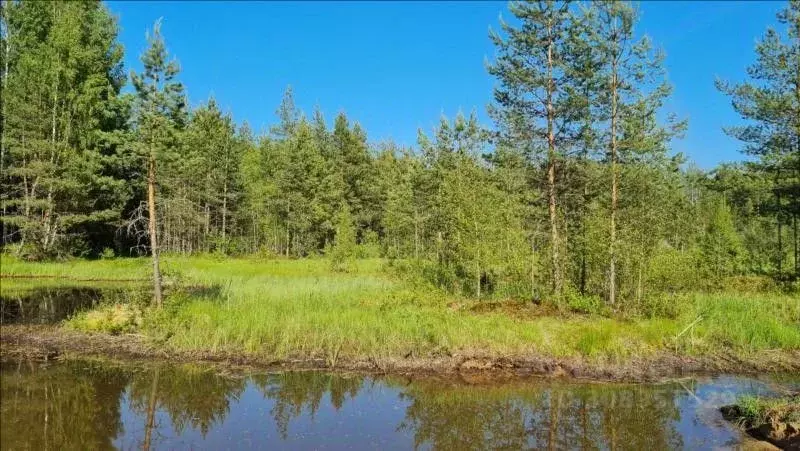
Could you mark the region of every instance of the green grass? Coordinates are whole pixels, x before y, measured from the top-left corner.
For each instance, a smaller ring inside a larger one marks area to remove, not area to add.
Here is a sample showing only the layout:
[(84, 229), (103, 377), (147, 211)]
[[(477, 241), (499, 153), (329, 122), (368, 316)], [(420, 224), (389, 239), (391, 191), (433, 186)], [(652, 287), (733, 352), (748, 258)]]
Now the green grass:
[(88, 260), (76, 259), (54, 262), (38, 262), (34, 263), (21, 260), (5, 254), (0, 254), (0, 274), (6, 275), (43, 276), (49, 276), (91, 279), (131, 279), (148, 278), (150, 274), (149, 260), (144, 258), (130, 259)]
[[(382, 260), (359, 260), (353, 273), (337, 273), (330, 271), (330, 262), (324, 259), (287, 260), (233, 259), (165, 256), (163, 265), (168, 279), (176, 286), (205, 286), (206, 290), (171, 291), (164, 311), (146, 310), (140, 331), (174, 349), (251, 352), (280, 359), (318, 357), (335, 364), (341, 358), (400, 358), (406, 356), (426, 357), (465, 353), (510, 356), (538, 355), (622, 359), (633, 356), (646, 357), (666, 350), (692, 355), (723, 351), (746, 355), (766, 350), (800, 350), (800, 299), (782, 294), (690, 294), (669, 298), (678, 313), (674, 318), (620, 319), (586, 315), (544, 316), (510, 314), (501, 310), (475, 314), (468, 308), (479, 301), (456, 298), (425, 284), (408, 282), (385, 270)], [(30, 263), (3, 256), (1, 272), (6, 275), (65, 275), (75, 278), (147, 278), (149, 259), (74, 260), (62, 263)], [(71, 326), (81, 328), (80, 320), (72, 320)], [(2, 292), (12, 279), (3, 279)], [(677, 336), (696, 320), (694, 327)]]
[(800, 397), (781, 397), (767, 398), (748, 395), (739, 398), (737, 404), (740, 417), (737, 421), (749, 426), (756, 426), (768, 423), (793, 422), (795, 423), (800, 422)]
[(78, 330), (90, 332), (102, 332), (116, 335), (122, 333), (133, 332), (142, 324), (141, 311), (137, 306), (128, 304), (117, 304), (113, 305), (104, 305), (89, 311), (78, 313), (67, 322), (66, 326)]

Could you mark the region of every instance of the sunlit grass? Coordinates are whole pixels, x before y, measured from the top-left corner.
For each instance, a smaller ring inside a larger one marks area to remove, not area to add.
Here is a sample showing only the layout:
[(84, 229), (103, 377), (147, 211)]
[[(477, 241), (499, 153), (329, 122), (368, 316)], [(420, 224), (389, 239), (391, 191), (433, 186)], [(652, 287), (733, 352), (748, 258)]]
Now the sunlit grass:
[[(516, 317), (500, 311), (479, 314), (458, 306), (478, 302), (455, 298), (427, 285), (408, 282), (385, 270), (382, 260), (359, 260), (356, 271), (341, 274), (330, 270), (330, 262), (324, 259), (221, 259), (210, 257), (163, 257), (165, 277), (182, 285), (207, 287), (206, 292), (172, 292), (163, 311), (149, 310), (140, 331), (171, 348), (197, 350), (244, 351), (275, 358), (323, 358), (334, 364), (340, 358), (388, 358), (445, 356), (459, 354), (503, 356), (541, 355), (620, 359), (636, 356), (647, 356), (666, 351), (698, 355), (723, 351), (744, 355), (765, 350), (800, 350), (800, 300), (785, 294), (690, 294), (674, 297), (680, 313), (676, 318), (622, 319), (581, 315)], [(59, 275), (82, 278), (147, 278), (149, 269), (149, 259), (78, 260), (61, 263), (29, 263), (3, 257), (2, 274)]]
[(739, 421), (749, 426), (756, 426), (767, 423), (775, 423), (784, 422), (795, 423), (800, 422), (800, 397), (781, 397), (767, 398), (748, 395), (740, 397), (737, 401), (740, 415)]
[(144, 258), (97, 260), (74, 259), (56, 262), (38, 262), (34, 263), (20, 260), (7, 254), (0, 254), (0, 275), (29, 276), (45, 276), (66, 277), (88, 279), (145, 279), (149, 277), (149, 260)]

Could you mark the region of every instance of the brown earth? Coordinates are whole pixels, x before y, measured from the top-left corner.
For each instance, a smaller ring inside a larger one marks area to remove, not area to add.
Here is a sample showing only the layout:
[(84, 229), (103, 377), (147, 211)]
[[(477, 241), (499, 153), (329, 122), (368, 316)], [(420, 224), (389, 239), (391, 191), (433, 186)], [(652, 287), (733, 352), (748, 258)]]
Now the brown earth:
[(567, 377), (598, 381), (651, 382), (686, 376), (720, 374), (754, 374), (767, 372), (800, 373), (800, 351), (771, 351), (746, 359), (726, 354), (698, 357), (680, 356), (666, 353), (646, 358), (634, 358), (618, 361), (577, 358), (559, 358), (537, 355), (508, 357), (484, 354), (477, 352), (428, 357), (339, 359), (333, 363), (327, 359), (306, 357), (277, 359), (255, 353), (202, 350), (176, 350), (161, 346), (144, 336), (133, 334), (114, 335), (85, 333), (52, 326), (6, 325), (0, 327), (0, 358), (5, 360), (19, 358), (42, 360), (63, 359), (73, 357), (103, 357), (122, 360), (151, 360), (178, 363), (207, 363), (228, 368), (253, 368), (273, 371), (319, 369), (370, 373), (458, 377), (469, 383), (480, 383), (529, 376)]
[(756, 438), (770, 443), (780, 448), (780, 449), (797, 451), (800, 450), (800, 424), (794, 423), (768, 423), (747, 430), (748, 434)]

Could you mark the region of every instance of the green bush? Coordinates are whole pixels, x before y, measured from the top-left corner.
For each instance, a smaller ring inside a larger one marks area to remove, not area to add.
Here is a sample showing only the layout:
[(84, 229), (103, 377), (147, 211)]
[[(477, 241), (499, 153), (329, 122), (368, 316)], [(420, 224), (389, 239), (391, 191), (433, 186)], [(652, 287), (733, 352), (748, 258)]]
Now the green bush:
[(563, 303), (569, 311), (578, 313), (602, 315), (608, 315), (610, 312), (603, 300), (598, 295), (588, 295), (579, 293), (575, 288), (570, 285), (564, 288)]
[(667, 292), (672, 293), (694, 289), (703, 284), (705, 279), (703, 272), (699, 270), (699, 250), (682, 251), (668, 246), (661, 246), (650, 261), (647, 273), (647, 290), (651, 292)]

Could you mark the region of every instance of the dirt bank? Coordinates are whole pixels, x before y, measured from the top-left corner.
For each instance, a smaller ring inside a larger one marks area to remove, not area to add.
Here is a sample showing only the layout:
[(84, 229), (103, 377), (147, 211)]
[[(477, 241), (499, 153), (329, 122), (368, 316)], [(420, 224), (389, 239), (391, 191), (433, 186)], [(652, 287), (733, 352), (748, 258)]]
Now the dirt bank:
[(2, 358), (62, 359), (72, 357), (93, 356), (124, 360), (152, 360), (179, 363), (209, 363), (231, 368), (244, 367), (274, 371), (319, 369), (388, 374), (459, 376), (468, 381), (475, 381), (531, 376), (567, 377), (601, 381), (650, 382), (695, 375), (706, 375), (722, 373), (737, 374), (752, 374), (768, 372), (800, 372), (800, 351), (770, 351), (745, 359), (723, 354), (701, 357), (689, 357), (670, 354), (662, 354), (647, 358), (635, 358), (618, 361), (561, 358), (533, 355), (511, 357), (474, 353), (422, 358), (417, 357), (382, 359), (367, 357), (360, 359), (340, 359), (334, 363), (322, 358), (273, 359), (268, 356), (245, 352), (185, 351), (162, 348), (141, 335), (121, 335), (89, 334), (68, 330), (54, 326), (32, 326), (10, 325), (0, 327), (0, 354)]

